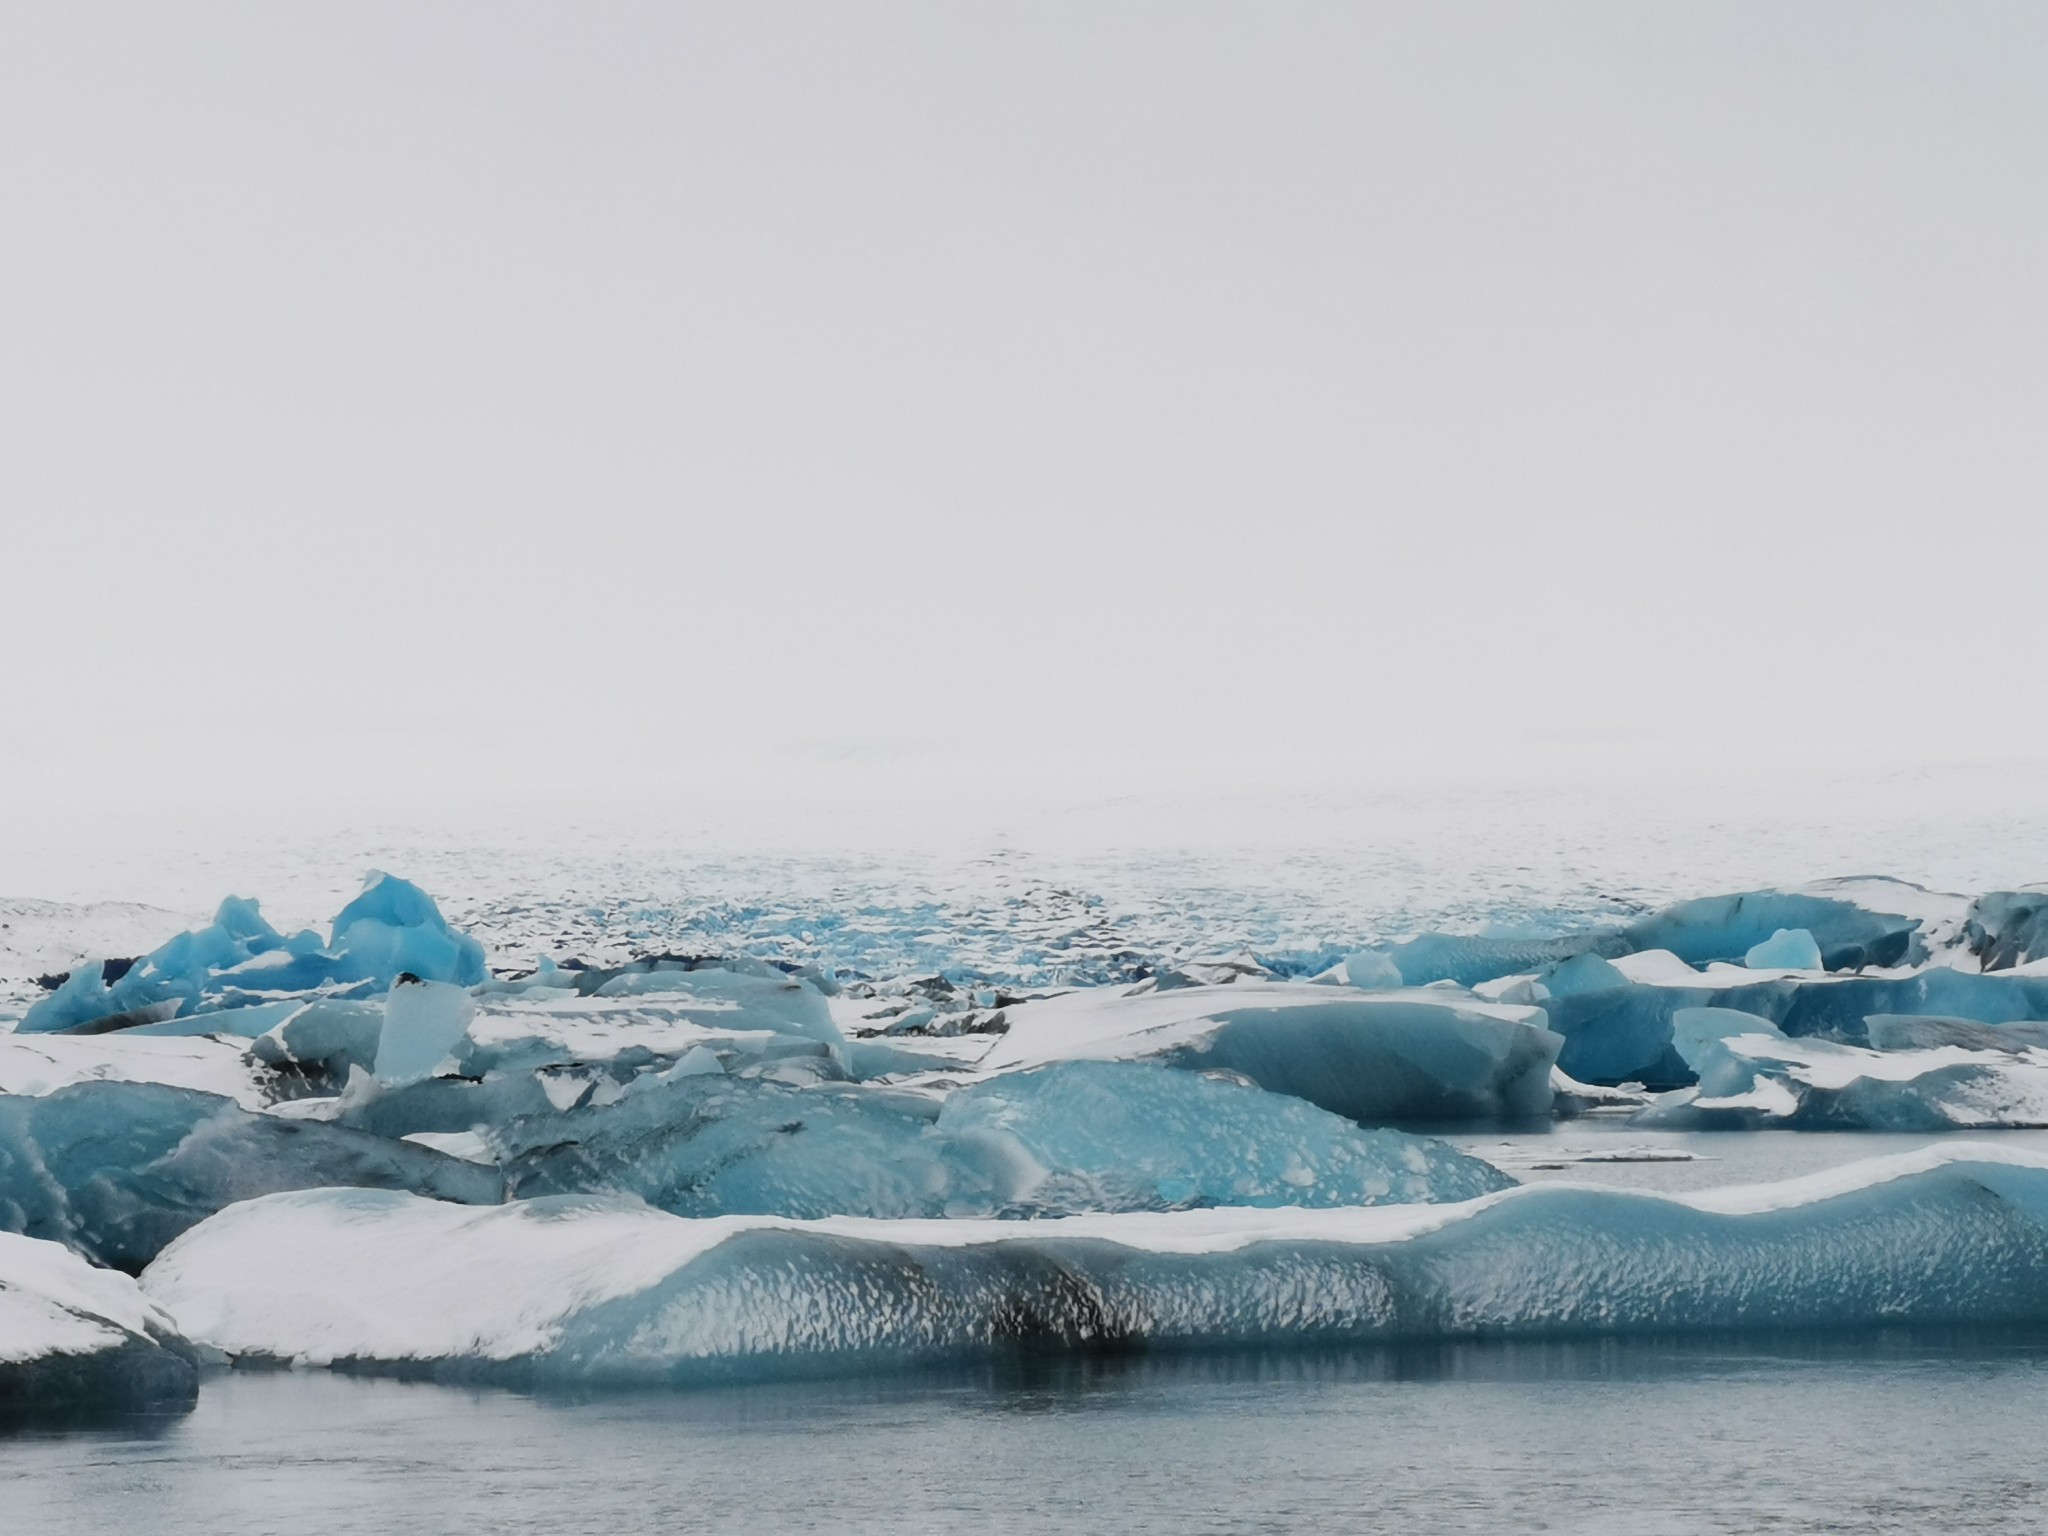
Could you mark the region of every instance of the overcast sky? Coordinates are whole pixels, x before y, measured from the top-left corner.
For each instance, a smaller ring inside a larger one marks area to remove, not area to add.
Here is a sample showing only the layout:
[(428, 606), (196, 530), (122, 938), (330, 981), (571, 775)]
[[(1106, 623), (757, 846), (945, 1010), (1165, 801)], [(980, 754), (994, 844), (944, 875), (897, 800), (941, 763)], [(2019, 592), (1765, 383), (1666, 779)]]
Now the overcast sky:
[(0, 797), (116, 804), (147, 793), (713, 790), (738, 783), (800, 796), (825, 783), (1357, 783), (1455, 762), (1509, 775), (1545, 757), (2021, 756), (2048, 751), (2040, 642), (2048, 517), (2048, 5), (1444, 4), (212, 4), (0, 5)]

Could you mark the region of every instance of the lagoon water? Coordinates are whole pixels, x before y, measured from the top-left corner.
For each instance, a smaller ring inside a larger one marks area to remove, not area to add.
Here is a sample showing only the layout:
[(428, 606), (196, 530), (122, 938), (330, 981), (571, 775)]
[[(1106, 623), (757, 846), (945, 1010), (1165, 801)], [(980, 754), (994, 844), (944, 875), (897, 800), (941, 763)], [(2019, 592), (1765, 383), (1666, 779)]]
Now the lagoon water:
[(312, 1373), (232, 1374), (211, 1380), (188, 1418), (0, 1438), (0, 1505), (10, 1536), (131, 1531), (167, 1536), (428, 1532), (1004, 1532), (1542, 1532), (1605, 1533), (2039, 1531), (2048, 1496), (2038, 1437), (2048, 1394), (2048, 1335), (1981, 1334), (1516, 1344), (1276, 1355), (1038, 1362), (958, 1377), (741, 1388), (575, 1401)]

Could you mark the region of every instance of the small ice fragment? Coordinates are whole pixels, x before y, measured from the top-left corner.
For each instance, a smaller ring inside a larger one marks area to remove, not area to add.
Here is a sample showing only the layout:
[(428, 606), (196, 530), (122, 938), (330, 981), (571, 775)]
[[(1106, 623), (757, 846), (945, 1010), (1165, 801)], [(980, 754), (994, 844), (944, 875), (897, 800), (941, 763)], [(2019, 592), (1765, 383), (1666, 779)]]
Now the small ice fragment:
[(1779, 928), (1769, 938), (1749, 948), (1744, 955), (1744, 964), (1751, 969), (1818, 970), (1822, 968), (1822, 955), (1817, 942), (1809, 930)]

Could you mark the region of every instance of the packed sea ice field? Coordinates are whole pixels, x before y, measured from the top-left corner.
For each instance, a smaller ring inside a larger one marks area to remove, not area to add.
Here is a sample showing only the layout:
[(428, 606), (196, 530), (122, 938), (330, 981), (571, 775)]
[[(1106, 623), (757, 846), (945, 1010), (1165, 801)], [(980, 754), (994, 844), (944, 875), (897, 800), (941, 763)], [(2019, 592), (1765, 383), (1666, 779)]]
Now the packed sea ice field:
[[(602, 827), (533, 838), (348, 831), (164, 850), (61, 861), (16, 848), (47, 893), (6, 900), (0, 1046), (0, 1400), (18, 1431), (124, 1414), (229, 1413), (278, 1366), (556, 1396), (642, 1388), (794, 1391), (1050, 1361), (1328, 1360), (1330, 1351), (1669, 1346), (1670, 1340), (1866, 1339), (1912, 1330), (2048, 1330), (2048, 886), (2048, 825), (2021, 797), (1995, 817), (1898, 816), (1910, 784), (1879, 785), (1834, 823), (1766, 796), (1720, 827), (1686, 827), (1681, 807), (1447, 795), (1358, 811), (1352, 836), (1178, 849), (1013, 838), (970, 851), (737, 851), (681, 835), (630, 846)], [(227, 866), (246, 885), (201, 908), (194, 887)], [(1842, 861), (1889, 845), (1906, 879)], [(1202, 1377), (1162, 1378), (1199, 1418)], [(1686, 848), (1720, 886), (1683, 885)], [(1827, 873), (1743, 885), (1795, 862)], [(302, 909), (347, 882), (321, 923)], [(122, 869), (140, 900), (106, 894)]]

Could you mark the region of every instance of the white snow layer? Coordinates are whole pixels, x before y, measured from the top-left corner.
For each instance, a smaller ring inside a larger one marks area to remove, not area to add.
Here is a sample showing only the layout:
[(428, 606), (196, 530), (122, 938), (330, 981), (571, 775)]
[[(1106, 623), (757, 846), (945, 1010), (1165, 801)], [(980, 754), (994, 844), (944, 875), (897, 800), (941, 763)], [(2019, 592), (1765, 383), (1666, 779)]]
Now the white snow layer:
[(139, 1035), (130, 1030), (91, 1036), (0, 1034), (0, 1094), (41, 1095), (75, 1083), (91, 1081), (152, 1082), (225, 1096), (248, 1109), (261, 1108), (266, 1100), (258, 1084), (258, 1071), (247, 1060), (248, 1040), (204, 1035), (170, 1037)]
[(19, 1364), (54, 1355), (87, 1355), (121, 1347), (154, 1330), (167, 1335), (176, 1332), (166, 1314), (145, 1298), (135, 1280), (124, 1274), (92, 1266), (59, 1243), (0, 1232), (0, 1364)]

